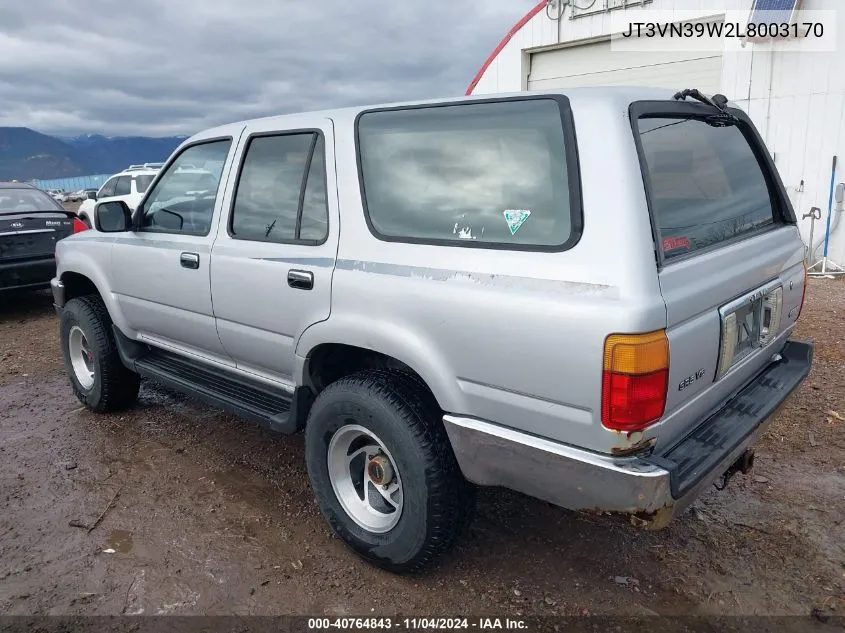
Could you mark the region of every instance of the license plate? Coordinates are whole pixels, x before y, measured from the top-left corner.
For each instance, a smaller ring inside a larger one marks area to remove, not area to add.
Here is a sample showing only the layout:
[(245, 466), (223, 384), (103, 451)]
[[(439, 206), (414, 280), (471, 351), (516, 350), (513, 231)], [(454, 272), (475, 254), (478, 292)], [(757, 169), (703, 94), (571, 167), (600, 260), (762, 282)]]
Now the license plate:
[(721, 378), (744, 359), (765, 347), (776, 337), (780, 329), (780, 325), (783, 294), (782, 287), (779, 282), (774, 282), (735, 300), (720, 308), (721, 332), (719, 361), (716, 378)]
[(746, 356), (756, 348), (761, 346), (761, 339), (763, 319), (763, 297), (759, 297), (733, 312), (736, 322), (734, 341), (734, 361)]

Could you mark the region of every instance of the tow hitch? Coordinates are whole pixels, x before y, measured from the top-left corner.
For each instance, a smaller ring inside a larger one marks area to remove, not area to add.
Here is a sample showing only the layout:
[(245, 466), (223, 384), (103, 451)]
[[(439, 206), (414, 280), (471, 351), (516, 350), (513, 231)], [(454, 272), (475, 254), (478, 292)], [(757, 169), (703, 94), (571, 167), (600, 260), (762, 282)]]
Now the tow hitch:
[(721, 491), (725, 489), (732, 478), (737, 472), (748, 474), (751, 470), (753, 466), (755, 456), (754, 451), (749, 449), (744, 452), (730, 467), (721, 477), (719, 481), (713, 484), (717, 490)]

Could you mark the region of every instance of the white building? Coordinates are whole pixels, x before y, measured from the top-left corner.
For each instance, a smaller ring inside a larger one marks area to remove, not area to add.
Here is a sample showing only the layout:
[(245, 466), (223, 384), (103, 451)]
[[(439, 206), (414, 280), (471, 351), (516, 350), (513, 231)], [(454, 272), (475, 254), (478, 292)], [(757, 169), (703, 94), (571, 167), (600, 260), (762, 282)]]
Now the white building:
[[(816, 222), (814, 243), (823, 239), (828, 214), (833, 158), (838, 157), (835, 183), (845, 181), (845, 0), (541, 0), (501, 41), (468, 87), (467, 94), (484, 94), (570, 87), (580, 85), (650, 85), (675, 89), (696, 88), (707, 94), (722, 93), (749, 113), (770, 149), (794, 205), (805, 241), (809, 239), (810, 221), (800, 217), (814, 207), (821, 208), (821, 220)], [(669, 20), (675, 24), (695, 19), (706, 23), (746, 25), (756, 1), (758, 10), (799, 6), (792, 22), (803, 36), (752, 43), (733, 37), (635, 40), (619, 38), (631, 23)], [(828, 255), (837, 264), (845, 264), (845, 220), (832, 233)], [(823, 22), (822, 34), (817, 26), (806, 38), (804, 22)], [(823, 250), (819, 246), (815, 255), (820, 258)]]

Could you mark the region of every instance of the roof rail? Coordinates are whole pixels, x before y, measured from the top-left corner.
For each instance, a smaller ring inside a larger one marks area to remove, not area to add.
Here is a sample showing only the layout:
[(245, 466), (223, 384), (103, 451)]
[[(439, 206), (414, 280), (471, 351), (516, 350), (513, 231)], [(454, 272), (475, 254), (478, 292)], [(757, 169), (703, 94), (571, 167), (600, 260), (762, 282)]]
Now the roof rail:
[(135, 164), (129, 166), (125, 171), (145, 169), (159, 169), (163, 167), (164, 163), (157, 162), (153, 163)]

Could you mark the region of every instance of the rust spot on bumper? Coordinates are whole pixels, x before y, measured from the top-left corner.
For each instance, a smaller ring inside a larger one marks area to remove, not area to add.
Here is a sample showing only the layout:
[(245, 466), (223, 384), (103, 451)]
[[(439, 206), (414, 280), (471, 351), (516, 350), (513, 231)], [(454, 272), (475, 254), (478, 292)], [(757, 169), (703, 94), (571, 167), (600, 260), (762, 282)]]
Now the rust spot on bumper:
[(658, 531), (667, 527), (671, 521), (674, 515), (674, 505), (666, 505), (653, 512), (632, 514), (631, 517), (631, 522), (634, 526), (647, 531)]
[(651, 438), (649, 439), (641, 440), (628, 446), (614, 447), (611, 448), (611, 454), (615, 457), (621, 457), (635, 455), (642, 453), (653, 448), (656, 442), (656, 438)]
[(581, 513), (598, 516), (602, 516), (619, 518), (626, 521), (636, 528), (646, 531), (658, 531), (667, 527), (672, 520), (674, 515), (674, 505), (667, 504), (655, 511), (645, 511), (634, 508), (627, 511), (609, 511), (597, 508), (581, 509)]

